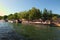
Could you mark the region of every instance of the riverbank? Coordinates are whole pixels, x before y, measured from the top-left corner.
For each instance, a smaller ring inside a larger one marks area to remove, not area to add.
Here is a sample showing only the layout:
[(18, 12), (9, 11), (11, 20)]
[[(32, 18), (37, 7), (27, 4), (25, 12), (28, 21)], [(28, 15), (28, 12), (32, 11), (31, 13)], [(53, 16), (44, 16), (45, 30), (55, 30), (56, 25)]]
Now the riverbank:
[(53, 23), (54, 26), (59, 27), (60, 27), (60, 23)]
[(60, 27), (60, 23), (55, 23), (57, 22), (53, 23), (54, 22), (50, 23), (52, 22), (33, 22), (29, 21), (28, 23), (28, 21), (24, 21), (24, 22), (21, 23), (24, 24), (33, 24), (38, 25), (36, 24), (41, 25), (48, 25), (53, 26), (51, 25), (58, 27)]
[[(52, 25), (60, 27), (60, 23), (52, 22), (52, 24), (49, 20), (44, 22), (42, 21), (43, 22), (39, 21), (28, 21), (22, 20), (24, 21), (19, 20), (21, 21), (15, 20), (8, 20), (8, 22), (12, 23), (16, 23), (27, 24), (34, 24), (45, 25)], [(4, 21), (3, 19), (2, 21)]]

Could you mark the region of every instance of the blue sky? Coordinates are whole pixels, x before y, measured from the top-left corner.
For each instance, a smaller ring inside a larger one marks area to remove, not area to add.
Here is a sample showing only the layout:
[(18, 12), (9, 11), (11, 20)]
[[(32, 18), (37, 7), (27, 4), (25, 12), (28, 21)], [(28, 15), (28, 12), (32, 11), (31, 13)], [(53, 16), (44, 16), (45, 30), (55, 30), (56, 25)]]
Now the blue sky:
[(28, 10), (32, 8), (33, 7), (40, 8), (38, 9), (43, 10), (45, 8), (49, 9), (47, 10), (52, 10), (54, 14), (55, 13), (59, 14), (60, 12), (60, 0), (0, 0), (0, 15), (6, 15), (17, 12)]

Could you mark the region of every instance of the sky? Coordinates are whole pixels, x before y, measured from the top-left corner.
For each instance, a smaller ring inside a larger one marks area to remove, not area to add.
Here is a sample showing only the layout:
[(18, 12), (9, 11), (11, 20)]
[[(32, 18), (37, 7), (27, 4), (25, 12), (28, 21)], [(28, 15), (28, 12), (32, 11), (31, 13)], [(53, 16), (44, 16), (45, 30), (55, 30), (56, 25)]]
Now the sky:
[(33, 7), (40, 8), (38, 9), (43, 10), (45, 8), (49, 10), (50, 10), (54, 11), (52, 12), (58, 14), (60, 13), (60, 0), (0, 0), (0, 16), (12, 14), (16, 12), (19, 12), (31, 9)]

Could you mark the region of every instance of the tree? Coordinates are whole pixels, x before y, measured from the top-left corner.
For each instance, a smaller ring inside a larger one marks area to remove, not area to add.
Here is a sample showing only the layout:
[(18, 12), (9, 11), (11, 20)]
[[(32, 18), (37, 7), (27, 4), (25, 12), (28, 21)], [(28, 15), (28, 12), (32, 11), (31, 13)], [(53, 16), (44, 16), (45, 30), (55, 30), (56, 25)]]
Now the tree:
[(28, 12), (24, 12), (23, 16), (24, 14), (24, 17), (23, 18), (27, 20), (29, 20), (29, 13)]
[(8, 17), (7, 15), (4, 15), (3, 19), (4, 18), (5, 21)]
[(52, 11), (50, 9), (49, 14), (48, 20), (52, 20), (52, 15), (53, 17)]
[(39, 9), (38, 9), (34, 7), (28, 11), (20, 12), (18, 16), (19, 16), (19, 18), (28, 20), (32, 20), (41, 18), (42, 14)]
[(18, 14), (19, 13), (14, 13), (13, 17), (14, 15), (14, 19), (19, 19)]
[(34, 6), (31, 10), (29, 10), (28, 14), (29, 12), (29, 20), (32, 20), (41, 18), (41, 14), (40, 10), (35, 8)]
[(0, 15), (0, 20), (3, 19), (2, 15), (1, 17)]
[[(47, 10), (46, 7), (43, 11), (43, 12), (40, 10), (34, 7), (31, 8), (33, 9), (29, 9), (31, 10), (21, 12), (8, 15), (8, 16), (6, 15), (2, 18), (7, 19), (10, 19), (8, 20), (16, 19), (14, 20), (18, 19), (22, 19), (31, 20), (40, 19), (40, 18), (45, 21), (48, 20), (52, 20), (52, 17), (54, 20), (55, 16), (54, 18), (55, 15), (58, 19), (59, 16), (60, 19), (60, 15), (56, 14), (53, 14), (51, 10)], [(0, 17), (1, 20), (2, 17)]]
[(52, 18), (53, 21), (57, 20), (57, 16), (55, 16), (53, 17)]
[(45, 8), (43, 12), (43, 19), (44, 21), (47, 20), (49, 15), (47, 9)]
[(8, 15), (8, 19), (10, 20), (14, 19), (14, 18), (13, 14), (9, 14), (11, 15)]
[(19, 15), (18, 15), (20, 19), (27, 19), (28, 20), (29, 13), (26, 11), (22, 12), (20, 12)]

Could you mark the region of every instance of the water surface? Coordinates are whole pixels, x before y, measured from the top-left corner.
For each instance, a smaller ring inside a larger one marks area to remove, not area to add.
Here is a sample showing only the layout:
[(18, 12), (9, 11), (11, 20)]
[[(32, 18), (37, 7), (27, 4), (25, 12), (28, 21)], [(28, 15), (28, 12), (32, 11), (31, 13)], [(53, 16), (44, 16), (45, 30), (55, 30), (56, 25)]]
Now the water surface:
[[(60, 40), (60, 27), (54, 27), (47, 25), (29, 25), (17, 24), (16, 26), (15, 24), (16, 31), (20, 34), (24, 36), (26, 36), (24, 37), (28, 40)], [(20, 31), (19, 32), (19, 30), (20, 30)]]
[(10, 23), (6, 22), (0, 22), (0, 40), (60, 40), (60, 27), (51, 27), (48, 25), (35, 25), (23, 24)]
[(21, 35), (17, 35), (19, 34), (15, 32), (15, 29), (14, 29), (12, 24), (7, 22), (0, 22), (0, 40), (23, 40), (24, 39)]

